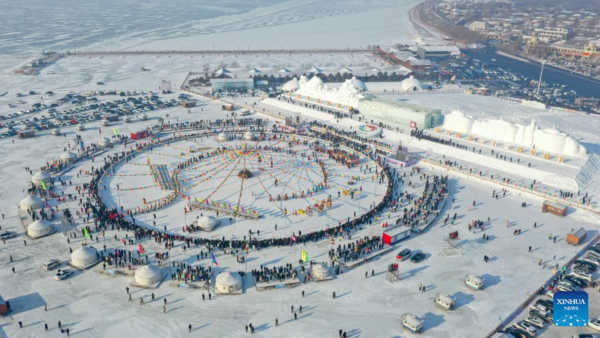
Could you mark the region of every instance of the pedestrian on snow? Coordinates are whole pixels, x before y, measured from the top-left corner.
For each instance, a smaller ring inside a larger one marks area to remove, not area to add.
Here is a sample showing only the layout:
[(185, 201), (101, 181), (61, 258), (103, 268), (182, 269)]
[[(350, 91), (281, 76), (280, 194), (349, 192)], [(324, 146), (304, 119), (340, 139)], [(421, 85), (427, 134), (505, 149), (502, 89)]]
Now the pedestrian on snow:
[(374, 277), (374, 270), (372, 270), (371, 275), (371, 277)]
[(129, 293), (129, 287), (126, 287), (126, 291), (128, 295)]
[(164, 305), (168, 304), (167, 303), (167, 299), (165, 296), (164, 301)]
[(423, 285), (421, 284), (419, 284), (419, 291), (422, 291)]
[(20, 328), (24, 327), (22, 326), (22, 322), (20, 321), (19, 320), (18, 324)]
[(189, 331), (190, 333), (192, 330), (192, 326), (190, 323), (188, 327)]
[(205, 295), (203, 292), (202, 296), (203, 302), (205, 299)]
[(275, 326), (277, 327), (279, 323), (278, 318), (276, 318), (275, 321)]
[(554, 240), (553, 240), (555, 244), (556, 242), (557, 236), (554, 236)]
[(209, 296), (209, 300), (211, 300), (212, 296), (210, 292), (208, 295)]
[(46, 322), (44, 325), (45, 331), (48, 331), (48, 325)]
[(303, 289), (302, 293), (302, 297), (306, 296), (305, 295), (305, 291)]
[(365, 272), (365, 278), (368, 278), (368, 272), (369, 271)]
[(58, 325), (59, 329), (62, 329), (62, 326), (61, 321), (58, 321)]
[(163, 313), (166, 313), (166, 305), (163, 305)]
[(248, 325), (245, 325), (245, 330), (247, 334), (248, 332)]
[(292, 314), (294, 311), (294, 307), (292, 304), (291, 309)]
[(299, 309), (299, 313), (302, 313), (302, 308), (304, 307), (300, 306)]
[(151, 300), (154, 301), (155, 300), (155, 296), (153, 292), (151, 295)]
[(529, 247), (529, 252), (533, 251), (532, 250), (532, 247), (530, 245)]
[(297, 313), (294, 313), (294, 319), (297, 320)]
[(15, 273), (15, 269), (16, 268), (12, 267), (12, 272)]
[(130, 302), (132, 299), (132, 298), (131, 294), (128, 294), (129, 300)]

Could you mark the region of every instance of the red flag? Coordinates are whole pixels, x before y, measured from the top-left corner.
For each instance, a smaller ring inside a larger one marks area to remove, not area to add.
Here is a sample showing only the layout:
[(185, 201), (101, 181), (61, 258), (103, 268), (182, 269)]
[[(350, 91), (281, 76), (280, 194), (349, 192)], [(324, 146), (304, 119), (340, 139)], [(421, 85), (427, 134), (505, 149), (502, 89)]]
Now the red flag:
[(145, 254), (145, 252), (144, 248), (140, 243), (139, 246), (139, 250), (140, 254)]

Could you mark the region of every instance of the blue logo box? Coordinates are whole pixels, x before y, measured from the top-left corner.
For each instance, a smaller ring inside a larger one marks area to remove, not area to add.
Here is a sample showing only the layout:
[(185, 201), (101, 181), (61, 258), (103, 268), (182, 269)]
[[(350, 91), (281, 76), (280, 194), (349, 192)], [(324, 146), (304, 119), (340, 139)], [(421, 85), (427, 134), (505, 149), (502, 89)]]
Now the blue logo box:
[(559, 291), (554, 294), (553, 301), (553, 321), (556, 326), (585, 326), (589, 323), (588, 304), (588, 293), (581, 291)]

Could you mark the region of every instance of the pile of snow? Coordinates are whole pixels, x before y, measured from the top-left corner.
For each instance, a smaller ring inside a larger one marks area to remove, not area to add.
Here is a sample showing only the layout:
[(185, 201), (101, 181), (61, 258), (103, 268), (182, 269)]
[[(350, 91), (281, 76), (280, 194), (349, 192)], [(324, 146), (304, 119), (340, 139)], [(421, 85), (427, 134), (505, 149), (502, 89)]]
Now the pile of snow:
[(69, 152), (68, 151), (60, 155), (60, 161), (64, 163), (70, 163), (74, 161), (77, 157), (77, 155), (75, 153)]
[(444, 117), (444, 129), (451, 131), (476, 135), (488, 139), (514, 144), (521, 145), (526, 147), (548, 152), (581, 158), (585, 158), (587, 153), (586, 149), (576, 140), (572, 137), (554, 128), (542, 129), (537, 126), (534, 119), (528, 126), (497, 119), (488, 119), (482, 120), (478, 119), (459, 111), (453, 111)]
[(289, 92), (293, 92), (299, 89), (300, 88), (300, 84), (298, 79), (295, 76), (293, 79), (287, 82), (286, 82), (282, 88), (283, 91)]
[(99, 146), (105, 148), (105, 147), (109, 147), (111, 145), (111, 141), (110, 139), (106, 137), (102, 137), (99, 141)]
[(210, 231), (222, 223), (216, 217), (212, 216), (202, 216), (204, 217), (200, 217), (197, 221), (197, 225), (201, 228), (199, 229), (206, 231)]
[(331, 88), (322, 81), (319, 77), (315, 76), (309, 80), (304, 76), (302, 76), (299, 81), (299, 88), (297, 91), (298, 94), (312, 98), (318, 98), (324, 101), (328, 101), (354, 107), (358, 106), (359, 100), (365, 97), (360, 93), (366, 89), (366, 87), (363, 82), (360, 89), (356, 87), (355, 82), (360, 80), (353, 81), (353, 79), (346, 80), (339, 88)]

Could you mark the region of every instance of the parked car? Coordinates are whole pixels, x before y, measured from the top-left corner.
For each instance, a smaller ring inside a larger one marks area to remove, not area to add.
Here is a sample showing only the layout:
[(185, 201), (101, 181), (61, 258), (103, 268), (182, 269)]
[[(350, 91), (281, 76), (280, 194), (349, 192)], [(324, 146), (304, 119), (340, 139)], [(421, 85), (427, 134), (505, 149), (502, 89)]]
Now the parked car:
[(47, 271), (53, 270), (55, 268), (61, 265), (63, 263), (60, 261), (55, 259), (52, 259), (48, 262), (43, 264), (43, 269)]
[(535, 303), (543, 306), (551, 311), (553, 311), (553, 301), (545, 299), (538, 299)]
[(3, 240), (4, 240), (17, 237), (17, 233), (13, 231), (4, 231), (4, 232), (0, 234), (0, 239)]
[(73, 271), (69, 269), (65, 269), (63, 270), (58, 270), (57, 274), (55, 276), (55, 280), (63, 280), (73, 274)]
[(526, 332), (532, 337), (533, 337), (536, 335), (537, 331), (537, 329), (532, 325), (524, 321), (520, 321), (518, 322), (513, 324), (514, 327), (522, 330)]
[(411, 250), (409, 249), (403, 249), (401, 252), (400, 251), (396, 257), (397, 260), (403, 261), (409, 258), (410, 258), (411, 252)]
[(538, 317), (535, 316), (531, 316), (527, 318), (524, 321), (540, 329), (543, 329), (545, 326), (545, 322), (541, 319)]
[(516, 337), (521, 338), (529, 338), (530, 336), (527, 332), (527, 331), (514, 327), (510, 327), (504, 330), (507, 333), (509, 333)]
[(420, 252), (415, 254), (411, 257), (410, 261), (414, 263), (418, 263), (422, 261), (425, 257), (425, 254)]
[(578, 287), (583, 288), (587, 287), (588, 285), (592, 280), (592, 275), (587, 273), (587, 272), (579, 270), (575, 270), (565, 277), (565, 279), (566, 279), (576, 284), (577, 284)]
[(600, 331), (600, 321), (597, 317), (596, 319), (591, 319), (588, 324), (588, 326), (595, 330)]

